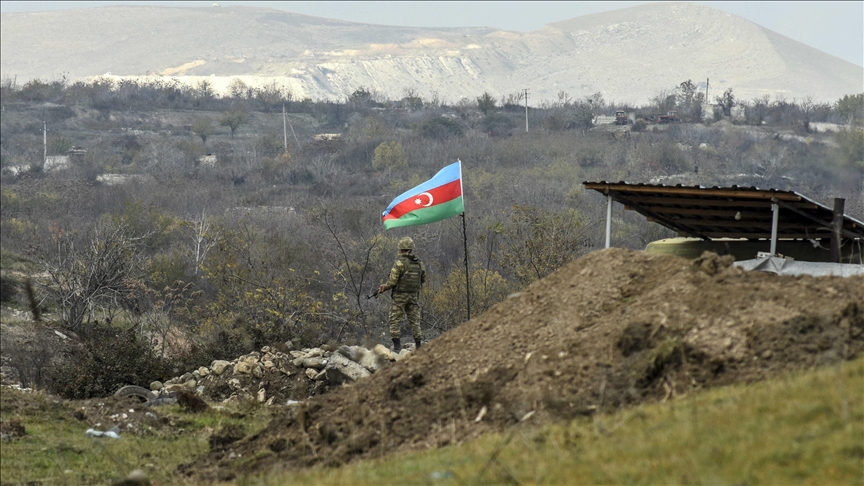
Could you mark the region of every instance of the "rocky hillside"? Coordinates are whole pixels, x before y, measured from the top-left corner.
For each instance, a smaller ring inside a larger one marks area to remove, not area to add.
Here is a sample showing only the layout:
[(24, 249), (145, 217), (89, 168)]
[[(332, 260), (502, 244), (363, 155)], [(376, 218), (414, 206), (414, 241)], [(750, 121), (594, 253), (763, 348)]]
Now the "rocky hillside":
[(192, 84), (206, 78), (223, 91), (235, 77), (253, 86), (275, 81), (290, 88), (297, 97), (342, 100), (359, 87), (369, 87), (392, 99), (399, 99), (410, 89), (427, 99), (436, 95), (444, 102), (454, 102), (463, 97), (472, 99), (485, 91), (497, 96), (512, 94), (528, 88), (530, 104), (556, 99), (561, 90), (576, 98), (601, 92), (606, 99), (643, 104), (658, 93), (688, 79), (703, 83), (710, 78), (710, 96), (732, 87), (739, 99), (782, 95), (789, 99), (809, 96), (824, 102), (861, 91), (864, 75), (861, 67), (824, 53), (726, 12), (688, 3), (655, 3), (552, 23), (541, 29), (523, 34), (486, 28), (430, 29), (359, 24), (299, 15), (277, 10), (245, 7), (191, 8), (121, 6), (47, 12), (2, 14), (2, 55), (0, 75), (23, 82), (32, 78), (53, 79), (65, 73), (71, 80), (108, 74), (115, 76), (167, 75)]

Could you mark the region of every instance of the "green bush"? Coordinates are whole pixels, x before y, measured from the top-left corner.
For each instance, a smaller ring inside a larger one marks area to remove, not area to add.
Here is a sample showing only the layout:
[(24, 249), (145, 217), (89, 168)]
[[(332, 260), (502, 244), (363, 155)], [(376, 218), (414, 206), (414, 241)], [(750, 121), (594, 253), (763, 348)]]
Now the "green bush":
[(457, 122), (441, 117), (437, 117), (429, 120), (422, 124), (420, 128), (420, 132), (423, 137), (439, 140), (446, 140), (452, 138), (460, 138), (464, 137), (464, 133), (461, 127)]
[(133, 329), (119, 331), (108, 326), (91, 329), (77, 348), (70, 351), (63, 363), (51, 367), (47, 372), (47, 387), (50, 392), (68, 399), (82, 399), (109, 396), (124, 385), (148, 386), (153, 380), (166, 378), (170, 375), (167, 363), (157, 357), (147, 340), (136, 335)]
[(635, 122), (631, 128), (631, 131), (638, 132), (644, 131), (647, 127), (647, 122), (644, 120), (640, 119)]
[[(256, 349), (255, 342), (241, 329), (218, 329), (200, 336), (191, 344), (187, 355), (180, 358), (177, 364), (183, 364), (183, 369), (207, 365), (214, 360), (232, 360)], [(266, 344), (272, 344), (280, 341), (273, 341)]]
[(506, 115), (500, 114), (489, 114), (483, 118), (483, 127), (484, 131), (491, 136), (508, 136), (512, 134), (512, 130), (515, 128), (516, 124), (511, 118)]

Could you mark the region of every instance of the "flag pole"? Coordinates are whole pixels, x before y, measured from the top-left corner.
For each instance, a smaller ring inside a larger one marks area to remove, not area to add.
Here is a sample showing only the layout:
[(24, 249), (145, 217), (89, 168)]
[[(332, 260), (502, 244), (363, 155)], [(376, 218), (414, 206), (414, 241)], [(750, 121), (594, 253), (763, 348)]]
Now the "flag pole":
[(467, 320), (471, 320), (470, 303), (470, 283), (469, 273), (468, 256), (467, 235), (465, 213), (461, 213), (463, 230), (464, 259), (464, 261), (466, 272), (466, 294), (467, 316)]

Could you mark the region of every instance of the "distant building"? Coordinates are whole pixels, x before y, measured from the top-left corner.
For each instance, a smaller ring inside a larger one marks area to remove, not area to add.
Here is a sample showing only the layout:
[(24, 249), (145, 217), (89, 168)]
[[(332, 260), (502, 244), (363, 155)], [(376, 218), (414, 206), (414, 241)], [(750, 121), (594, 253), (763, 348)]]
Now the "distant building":
[(334, 141), (339, 140), (343, 137), (341, 133), (325, 133), (321, 134), (314, 135), (313, 140), (319, 142)]
[(48, 172), (58, 170), (64, 170), (69, 168), (70, 164), (70, 157), (67, 155), (53, 155), (51, 156), (47, 156), (43, 167), (43, 171)]
[(715, 119), (715, 113), (718, 113), (722, 115), (723, 112), (722, 108), (719, 104), (709, 103), (704, 103), (702, 106), (702, 121), (711, 121)]
[(16, 166), (7, 166), (2, 168), (2, 174), (7, 175), (16, 176), (23, 173), (28, 172), (32, 169), (30, 165), (18, 165)]
[(73, 146), (67, 151), (67, 155), (68, 155), (73, 158), (82, 157), (87, 154), (87, 150), (86, 149), (79, 147)]
[(133, 182), (145, 183), (146, 182), (153, 182), (153, 177), (145, 174), (104, 174), (97, 176), (96, 181), (102, 184), (112, 186), (117, 185), (121, 185)]
[(198, 165), (204, 167), (215, 167), (217, 160), (217, 156), (214, 154), (208, 154), (198, 157)]
[(615, 124), (616, 120), (615, 116), (602, 115), (598, 115), (593, 118), (592, 122), (594, 126), (605, 125), (611, 125)]

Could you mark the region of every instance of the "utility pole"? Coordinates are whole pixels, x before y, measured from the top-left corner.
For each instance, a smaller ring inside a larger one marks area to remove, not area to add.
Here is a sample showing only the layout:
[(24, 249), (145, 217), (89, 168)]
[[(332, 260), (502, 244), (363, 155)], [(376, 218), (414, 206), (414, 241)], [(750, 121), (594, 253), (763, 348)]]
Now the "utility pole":
[(47, 162), (47, 122), (43, 121), (43, 171), (45, 167), (45, 165)]
[(283, 134), (284, 152), (288, 153), (287, 152), (287, 138), (286, 117), (285, 106), (283, 102), (282, 108), (283, 128)]
[(285, 109), (285, 105), (283, 101), (283, 132), (284, 144), (285, 152), (287, 152), (287, 139), (286, 122), (291, 129), (293, 137), (294, 137), (297, 147), (298, 151), (300, 147), (299, 141), (294, 130), (293, 131), (293, 126), (287, 118), (287, 115)]
[(710, 104), (710, 101), (708, 97), (708, 91), (710, 78), (706, 78), (706, 92), (705, 94), (706, 102)]
[(525, 118), (526, 132), (527, 134), (529, 128), (528, 123), (528, 89), (524, 89), (525, 97)]

